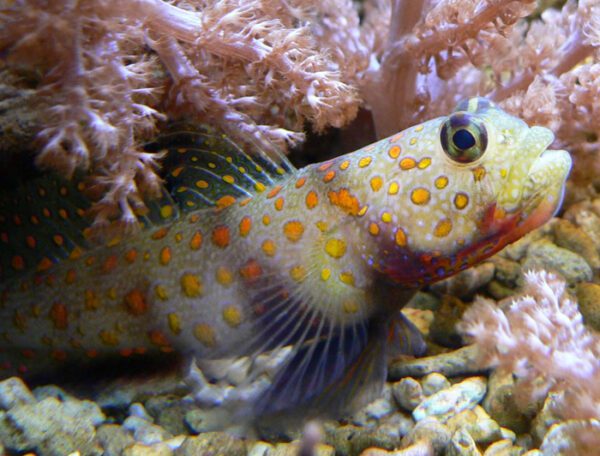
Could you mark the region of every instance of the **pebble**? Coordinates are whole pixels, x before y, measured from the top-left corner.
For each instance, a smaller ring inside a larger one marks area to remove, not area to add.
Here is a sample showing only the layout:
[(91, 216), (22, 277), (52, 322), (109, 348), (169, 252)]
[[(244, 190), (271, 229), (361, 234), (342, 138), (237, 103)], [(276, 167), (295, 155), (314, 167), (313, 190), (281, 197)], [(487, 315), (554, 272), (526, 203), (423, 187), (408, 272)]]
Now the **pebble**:
[(559, 407), (562, 402), (562, 394), (558, 393), (550, 393), (546, 398), (541, 409), (537, 415), (536, 415), (531, 424), (531, 433), (535, 440), (539, 442), (543, 440), (549, 429), (553, 425), (560, 422), (560, 418), (553, 412), (559, 408)]
[(392, 385), (392, 393), (394, 398), (400, 407), (407, 411), (412, 411), (415, 407), (419, 405), (424, 398), (423, 390), (421, 385), (418, 381), (411, 377), (406, 377)]
[(483, 456), (518, 456), (522, 455), (525, 451), (524, 449), (513, 445), (512, 440), (500, 440), (489, 445), (484, 452)]
[(600, 331), (600, 285), (595, 283), (584, 282), (577, 285), (576, 292), (579, 310), (583, 316), (584, 323), (596, 331)]
[(473, 410), (465, 410), (450, 418), (446, 424), (451, 432), (455, 432), (460, 429), (464, 429), (468, 432), (475, 442), (480, 443), (488, 444), (502, 438), (501, 428), (480, 406), (476, 406)]
[(180, 447), (175, 450), (174, 454), (177, 456), (196, 456), (200, 455), (229, 456), (246, 456), (246, 447), (242, 440), (221, 432), (210, 432), (186, 437)]
[(600, 256), (595, 245), (593, 240), (582, 230), (566, 219), (558, 219), (553, 228), (556, 244), (560, 247), (562, 247), (578, 254), (585, 259), (590, 266), (594, 269), (600, 268)]
[(600, 432), (600, 421), (591, 419), (593, 420), (568, 420), (564, 422), (554, 424), (545, 436), (540, 447), (541, 452), (545, 455), (560, 456), (568, 456), (587, 453), (591, 448), (581, 449), (577, 448), (577, 441), (572, 440), (575, 435), (581, 441), (588, 440), (591, 444), (598, 441), (598, 435)]
[(435, 454), (442, 454), (451, 439), (451, 434), (448, 428), (435, 418), (425, 418), (417, 423), (402, 441), (403, 446), (408, 446), (421, 441), (426, 441), (430, 443), (433, 449)]
[(513, 378), (512, 373), (502, 373), (498, 371), (494, 371), (490, 376), (488, 382), (488, 391), (482, 404), (487, 413), (501, 426), (511, 429), (518, 433), (524, 433), (529, 429), (530, 421), (518, 408), (515, 403), (514, 394), (515, 384)]
[(456, 297), (449, 295), (444, 295), (442, 299), (442, 303), (439, 309), (435, 312), (433, 322), (430, 327), (429, 335), (434, 342), (446, 347), (457, 348), (463, 345), (462, 337), (457, 330), (456, 325), (461, 321), (463, 313), (469, 307)]
[(471, 375), (479, 373), (483, 370), (477, 362), (478, 358), (478, 350), (476, 345), (470, 345), (450, 352), (428, 357), (424, 357), (409, 361), (395, 361), (390, 364), (388, 372), (388, 377), (392, 380), (399, 380), (402, 378), (410, 376), (415, 377), (421, 377), (428, 374), (436, 372), (446, 376), (467, 375)]
[(443, 375), (434, 371), (433, 373), (427, 375), (421, 380), (421, 384), (424, 396), (430, 396), (438, 392), (451, 386), (450, 381)]
[(442, 390), (428, 397), (417, 407), (412, 412), (413, 417), (417, 422), (427, 417), (435, 417), (443, 422), (447, 421), (450, 417), (464, 410), (470, 409), (474, 407), (483, 399), (486, 391), (486, 381), (485, 377), (475, 377), (467, 379), (448, 388)]
[(29, 389), (21, 379), (17, 377), (12, 377), (0, 382), (0, 409), (7, 410), (17, 406), (34, 403), (36, 399)]
[(122, 452), (122, 456), (171, 456), (174, 454), (173, 451), (167, 444), (161, 442), (151, 445), (149, 445), (140, 443), (136, 443), (128, 447)]
[(465, 429), (458, 429), (452, 436), (445, 453), (446, 456), (481, 456), (476, 444), (470, 434)]
[(112, 424), (103, 424), (96, 431), (96, 435), (99, 443), (104, 451), (104, 456), (120, 456), (125, 448), (135, 443), (135, 441), (130, 432), (129, 432), (120, 425)]
[(541, 240), (532, 243), (527, 252), (527, 257), (523, 264), (523, 270), (534, 269), (544, 269), (558, 272), (570, 284), (591, 280), (593, 275), (592, 269), (585, 259), (579, 255), (569, 250), (557, 246), (548, 240)]

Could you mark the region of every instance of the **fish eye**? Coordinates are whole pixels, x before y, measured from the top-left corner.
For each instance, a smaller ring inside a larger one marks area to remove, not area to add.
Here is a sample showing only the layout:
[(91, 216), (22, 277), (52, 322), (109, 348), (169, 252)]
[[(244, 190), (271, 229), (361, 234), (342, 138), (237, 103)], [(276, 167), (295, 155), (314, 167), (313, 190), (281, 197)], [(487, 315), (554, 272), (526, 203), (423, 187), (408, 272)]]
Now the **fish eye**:
[(467, 112), (459, 111), (451, 115), (444, 123), (440, 131), (440, 140), (443, 149), (450, 159), (459, 163), (470, 163), (479, 159), (486, 150), (488, 141), (487, 132), (483, 123), (478, 119)]

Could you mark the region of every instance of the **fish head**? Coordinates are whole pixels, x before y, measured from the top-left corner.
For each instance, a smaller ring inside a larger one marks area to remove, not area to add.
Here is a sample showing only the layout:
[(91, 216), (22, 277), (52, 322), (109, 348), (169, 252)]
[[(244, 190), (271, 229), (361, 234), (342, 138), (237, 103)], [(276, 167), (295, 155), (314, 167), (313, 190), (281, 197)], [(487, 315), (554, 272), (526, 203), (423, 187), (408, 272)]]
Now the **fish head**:
[(395, 280), (420, 286), (442, 279), (479, 262), (543, 224), (554, 215), (560, 206), (572, 160), (567, 151), (547, 149), (555, 139), (553, 133), (547, 128), (527, 125), (524, 121), (507, 113), (485, 98), (473, 98), (460, 103), (450, 115), (428, 121), (388, 139), (385, 147), (397, 157), (397, 166), (387, 166), (385, 179), (399, 184), (397, 194), (387, 194), (381, 200), (387, 213), (394, 215), (382, 232), (384, 240), (376, 256), (367, 259)]

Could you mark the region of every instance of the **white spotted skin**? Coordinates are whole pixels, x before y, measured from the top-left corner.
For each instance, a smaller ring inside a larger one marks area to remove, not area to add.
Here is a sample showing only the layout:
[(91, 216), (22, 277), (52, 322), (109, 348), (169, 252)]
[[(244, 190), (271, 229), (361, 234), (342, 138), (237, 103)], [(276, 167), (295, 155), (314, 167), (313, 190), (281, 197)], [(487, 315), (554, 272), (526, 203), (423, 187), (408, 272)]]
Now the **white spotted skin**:
[[(237, 201), (224, 209), (185, 216), (164, 229), (143, 232), (110, 246), (103, 246), (52, 266), (47, 272), (32, 273), (3, 295), (1, 306), (3, 360), (11, 364), (0, 375), (44, 369), (55, 360), (76, 360), (117, 353), (128, 356), (133, 352), (178, 352), (204, 358), (238, 352), (249, 339), (272, 336), (278, 326), (255, 326), (265, 301), (279, 293), (283, 293), (282, 313), (307, 326), (311, 320), (298, 312), (305, 308), (318, 318), (343, 326), (400, 308), (418, 287), (450, 275), (485, 258), (547, 220), (557, 208), (571, 163), (566, 151), (544, 151), (553, 138), (547, 129), (532, 127), (494, 107), (477, 114), (486, 127), (489, 141), (485, 153), (473, 163), (459, 164), (447, 156), (440, 143), (440, 128), (447, 118), (437, 118), (332, 161), (303, 168), (246, 201)], [(98, 301), (90, 302), (90, 291)]]

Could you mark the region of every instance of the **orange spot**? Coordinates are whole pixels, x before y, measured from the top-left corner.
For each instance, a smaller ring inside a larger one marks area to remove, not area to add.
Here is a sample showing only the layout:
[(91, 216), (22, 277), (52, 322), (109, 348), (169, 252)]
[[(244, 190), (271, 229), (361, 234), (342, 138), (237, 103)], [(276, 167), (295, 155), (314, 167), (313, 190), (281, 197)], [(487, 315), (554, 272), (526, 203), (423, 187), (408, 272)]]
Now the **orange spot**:
[(168, 234), (169, 230), (167, 227), (163, 227), (152, 234), (151, 238), (155, 240), (159, 240), (162, 239)]
[(311, 191), (307, 194), (306, 199), (306, 205), (308, 209), (312, 209), (317, 206), (318, 202), (318, 198), (317, 194), (313, 191)]
[(16, 255), (12, 257), (11, 262), (11, 266), (16, 270), (23, 270), (25, 267), (25, 263), (23, 257), (19, 255)]
[(412, 191), (411, 195), (411, 199), (414, 204), (419, 205), (423, 205), (429, 202), (430, 198), (430, 193), (427, 189), (423, 188), (417, 188)]
[(192, 223), (197, 223), (200, 219), (200, 218), (199, 214), (192, 214), (194, 215), (190, 216), (189, 222)]
[(190, 247), (192, 250), (196, 250), (200, 249), (203, 240), (202, 235), (200, 231), (196, 231), (192, 237), (190, 241)]
[(305, 185), (306, 179), (305, 177), (302, 177), (298, 179), (295, 184), (295, 187), (299, 189), (300, 188)]
[(409, 170), (415, 167), (416, 165), (416, 161), (412, 158), (409, 157), (402, 159), (399, 164), (400, 168), (404, 170)]
[(33, 214), (30, 218), (31, 223), (35, 225), (38, 225), (40, 222), (38, 217), (34, 215)]
[(98, 351), (94, 349), (90, 349), (85, 352), (85, 353), (87, 357), (92, 359), (97, 357), (98, 355)]
[(257, 261), (252, 259), (242, 266), (240, 270), (241, 275), (246, 281), (251, 282), (259, 278), (262, 273), (262, 269), (260, 265)]
[(79, 247), (75, 247), (71, 252), (69, 255), (69, 259), (74, 260), (75, 260), (80, 258), (83, 252)]
[(401, 139), (403, 136), (404, 135), (403, 132), (399, 132), (401, 133), (398, 133), (392, 137), (390, 138), (390, 142), (395, 142)]
[(318, 168), (319, 171), (325, 171), (329, 169), (333, 164), (333, 161), (329, 161), (320, 165)]
[(378, 191), (382, 188), (383, 184), (383, 179), (377, 175), (370, 180), (370, 185), (373, 191), (377, 192)]
[(283, 229), (285, 236), (292, 242), (296, 242), (302, 238), (304, 231), (304, 226), (300, 221), (296, 220), (292, 220), (285, 223)]
[(276, 251), (276, 246), (273, 240), (267, 239), (262, 244), (262, 249), (266, 255), (271, 257), (275, 255)]
[(215, 332), (211, 326), (205, 323), (199, 323), (194, 328), (194, 336), (204, 345), (209, 348), (215, 347), (216, 341)]
[(68, 218), (68, 212), (64, 209), (60, 208), (58, 212), (59, 215), (62, 219), (67, 220)]
[(181, 285), (183, 293), (188, 297), (192, 297), (190, 298), (201, 296), (203, 292), (203, 285), (199, 277), (195, 275), (190, 273), (182, 274), (181, 281)]
[(360, 207), (358, 199), (349, 192), (347, 188), (343, 188), (338, 191), (329, 191), (328, 196), (330, 203), (341, 208), (342, 210), (350, 215), (356, 215), (359, 213)]
[(228, 227), (224, 225), (219, 225), (213, 230), (212, 235), (212, 241), (217, 247), (224, 248), (228, 246), (230, 242), (230, 232)]
[(284, 203), (284, 199), (283, 197), (279, 197), (275, 202), (274, 206), (276, 210), (281, 211), (283, 208)]
[(441, 189), (445, 188), (448, 184), (448, 178), (445, 176), (440, 176), (435, 179), (434, 183), (436, 187), (436, 188)]
[(5, 243), (8, 243), (9, 241), (8, 233), (4, 232), (1, 232), (0, 235), (0, 240)]
[(398, 228), (395, 235), (395, 241), (397, 245), (401, 247), (405, 247), (407, 244), (407, 238), (406, 234), (402, 228)]
[(397, 159), (401, 152), (401, 148), (399, 146), (395, 145), (389, 149), (388, 153), (391, 159)]
[(134, 289), (125, 295), (124, 299), (124, 303), (129, 313), (135, 316), (139, 316), (142, 315), (148, 311), (148, 305), (145, 298), (144, 294), (138, 289)]
[(134, 263), (137, 257), (137, 252), (135, 249), (131, 249), (125, 253), (125, 259), (129, 264)]
[(486, 171), (484, 167), (480, 166), (477, 167), (472, 170), (472, 171), (474, 178), (475, 181), (478, 182), (482, 180), (485, 176), (486, 175)]
[(66, 351), (56, 349), (52, 351), (51, 355), (53, 359), (57, 361), (62, 362), (66, 360), (67, 356)]
[(462, 193), (457, 193), (454, 198), (454, 203), (456, 208), (460, 210), (465, 208), (469, 202), (469, 198), (467, 194), (460, 192)]
[(85, 290), (84, 295), (84, 304), (86, 309), (89, 310), (97, 310), (100, 306), (100, 301), (98, 297), (94, 291), (87, 289), (89, 290)]
[(22, 220), (20, 216), (16, 215), (13, 216), (13, 221), (16, 226), (18, 226), (22, 225)]
[(106, 330), (101, 330), (99, 334), (99, 336), (101, 340), (105, 345), (110, 346), (115, 346), (119, 344), (119, 339), (117, 335), (114, 331)]
[(277, 185), (271, 189), (267, 195), (267, 198), (272, 198), (278, 194), (281, 191), (282, 187), (281, 185)]
[(249, 197), (247, 198), (246, 198), (241, 201), (240, 200), (239, 206), (242, 207), (246, 206), (252, 199), (253, 198)]
[(349, 160), (345, 160), (339, 165), (339, 169), (342, 170), (342, 171), (347, 169), (350, 165), (350, 161)]
[(232, 196), (230, 195), (226, 195), (217, 200), (216, 205), (218, 209), (222, 209), (227, 207), (235, 203), (236, 199)]
[(67, 284), (71, 284), (75, 282), (76, 280), (76, 271), (73, 269), (69, 269), (66, 274), (65, 281)]
[(51, 217), (51, 213), (48, 208), (43, 208), (42, 211), (43, 215), (48, 218)]
[(373, 222), (371, 222), (369, 226), (369, 233), (374, 236), (378, 235), (380, 231), (380, 226)]
[(36, 240), (33, 236), (29, 235), (26, 238), (26, 242), (27, 246), (33, 249), (36, 245)]
[(327, 183), (333, 180), (335, 176), (335, 172), (336, 171), (333, 170), (329, 171), (324, 175), (323, 180), (326, 184)]
[(248, 235), (250, 231), (252, 226), (252, 222), (250, 217), (248, 216), (244, 216), (240, 222), (239, 226), (239, 230), (240, 236), (244, 237)]
[(434, 236), (439, 237), (443, 237), (447, 236), (450, 232), (452, 228), (452, 222), (448, 219), (442, 219), (436, 226), (434, 230)]
[(170, 344), (169, 340), (163, 332), (157, 329), (156, 329), (148, 331), (148, 336), (151, 343), (159, 347), (168, 347)]
[(67, 307), (62, 303), (54, 303), (50, 310), (49, 316), (52, 321), (55, 328), (61, 330), (66, 330), (68, 326), (68, 314)]
[(159, 257), (159, 260), (162, 265), (168, 265), (171, 260), (172, 255), (170, 247), (166, 246), (161, 249)]
[(102, 266), (102, 273), (108, 273), (112, 271), (117, 267), (118, 263), (118, 259), (116, 255), (109, 255), (111, 256), (107, 257)]
[(269, 215), (264, 215), (262, 219), (263, 224), (266, 226), (270, 224), (271, 220)]
[(63, 236), (57, 234), (53, 236), (53, 240), (54, 242), (57, 246), (61, 246), (64, 244), (64, 240)]

